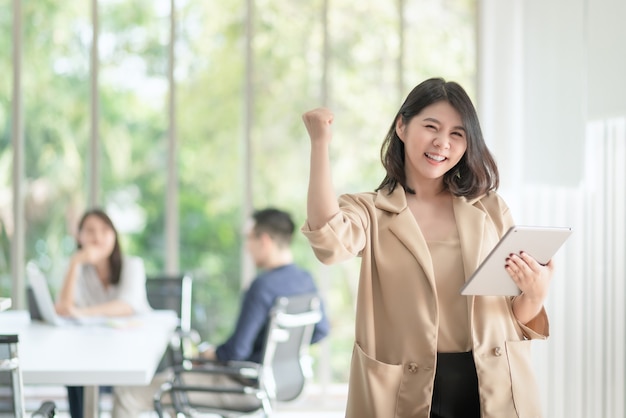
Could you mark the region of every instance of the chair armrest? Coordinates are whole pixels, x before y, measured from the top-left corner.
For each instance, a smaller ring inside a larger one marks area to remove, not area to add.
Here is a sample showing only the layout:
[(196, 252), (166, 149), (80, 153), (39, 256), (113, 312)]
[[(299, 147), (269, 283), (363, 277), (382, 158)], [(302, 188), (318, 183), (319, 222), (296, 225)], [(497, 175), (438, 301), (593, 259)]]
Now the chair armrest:
[(295, 314), (290, 314), (282, 312), (276, 312), (276, 320), (279, 325), (285, 328), (292, 328), (299, 327), (312, 324), (317, 324), (322, 318), (321, 311), (317, 310), (313, 310), (305, 313)]
[(206, 361), (201, 363), (192, 363), (191, 366), (186, 365), (174, 367), (174, 373), (178, 375), (186, 373), (193, 373), (216, 374), (225, 375), (237, 378), (252, 379), (258, 379), (262, 367), (258, 363), (243, 361), (236, 361), (225, 363), (221, 363), (210, 361)]
[[(185, 396), (191, 392), (202, 393), (211, 393), (228, 394), (246, 396), (253, 396), (263, 402), (267, 399), (267, 395), (264, 391), (251, 387), (246, 386), (236, 387), (211, 386), (195, 385), (188, 385), (171, 382), (166, 382), (153, 394), (153, 404), (159, 418), (163, 418), (166, 405), (162, 402), (164, 395), (169, 394), (173, 403), (171, 404), (177, 412), (182, 412), (189, 408), (194, 408), (194, 404), (189, 403), (188, 400), (183, 404), (180, 403), (180, 399), (176, 394), (181, 392)], [(237, 411), (241, 412), (241, 409), (232, 409), (225, 406), (221, 408), (213, 408), (209, 406), (210, 409), (217, 411), (219, 410), (232, 412)]]
[(179, 327), (178, 327), (175, 332), (178, 337), (189, 340), (195, 344), (199, 344), (201, 340), (199, 333), (196, 330), (192, 329), (188, 331), (184, 331)]
[(167, 391), (172, 392), (202, 392), (228, 394), (252, 395), (256, 395), (261, 391), (247, 386), (235, 387), (211, 386), (195, 385), (175, 384), (171, 384), (167, 389)]
[(222, 362), (215, 360), (209, 359), (202, 357), (197, 357), (186, 359), (188, 364), (192, 365), (188, 367), (195, 367), (214, 368), (218, 369), (229, 368), (249, 368), (258, 369), (262, 366), (256, 362), (241, 360), (234, 360), (226, 362)]

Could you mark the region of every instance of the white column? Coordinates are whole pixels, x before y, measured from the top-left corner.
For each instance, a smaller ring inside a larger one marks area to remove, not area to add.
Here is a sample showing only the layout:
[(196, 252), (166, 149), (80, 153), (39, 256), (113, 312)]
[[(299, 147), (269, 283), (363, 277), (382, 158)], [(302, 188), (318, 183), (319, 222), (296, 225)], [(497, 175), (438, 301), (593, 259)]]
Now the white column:
[(90, 86), (91, 96), (90, 117), (91, 123), (88, 177), (90, 180), (88, 186), (88, 194), (89, 198), (88, 205), (92, 207), (100, 204), (100, 191), (101, 187), (100, 180), (100, 162), (99, 139), (99, 90), (98, 86), (99, 64), (98, 36), (99, 30), (98, 0), (92, 0), (91, 4), (92, 8), (92, 35), (91, 58), (91, 66), (90, 71), (91, 79)]
[(515, 193), (507, 193), (521, 186), (522, 173), (524, 126), (524, 107), (523, 18), (523, 0), (480, 0), (478, 6), (478, 57), (477, 108), (480, 118), (484, 136), (490, 149), (496, 158), (500, 170), (501, 180), (501, 191), (512, 208), (516, 206)]
[(170, 33), (169, 52), (168, 75), (169, 94), (168, 109), (168, 138), (167, 179), (166, 199), (165, 204), (166, 209), (165, 226), (165, 269), (168, 274), (177, 274), (179, 271), (179, 208), (178, 201), (179, 197), (178, 188), (178, 155), (176, 121), (176, 95), (175, 70), (176, 58), (175, 54), (176, 32), (176, 4), (175, 0), (170, 0)]
[(11, 240), (11, 274), (13, 278), (12, 289), (12, 305), (16, 310), (25, 308), (24, 293), (25, 283), (24, 276), (25, 250), (24, 192), (24, 138), (21, 78), (22, 64), (22, 23), (21, 0), (13, 0), (13, 52), (12, 56), (13, 62), (12, 120), (13, 168), (13, 228)]
[[(243, 187), (244, 193), (242, 197), (241, 226), (240, 228), (242, 233), (250, 215), (253, 209), (253, 184), (252, 174), (254, 169), (252, 155), (253, 155), (251, 134), (252, 136), (252, 131), (254, 102), (253, 85), (254, 63), (253, 49), (254, 27), (254, 18), (255, 4), (254, 0), (246, 0), (246, 16), (245, 20), (246, 28), (245, 51), (245, 86), (244, 109), (244, 129), (242, 141), (242, 150), (243, 154), (242, 161)], [(247, 288), (255, 273), (255, 268), (250, 256), (247, 252), (245, 246), (245, 241), (242, 241), (241, 252), (241, 288)]]

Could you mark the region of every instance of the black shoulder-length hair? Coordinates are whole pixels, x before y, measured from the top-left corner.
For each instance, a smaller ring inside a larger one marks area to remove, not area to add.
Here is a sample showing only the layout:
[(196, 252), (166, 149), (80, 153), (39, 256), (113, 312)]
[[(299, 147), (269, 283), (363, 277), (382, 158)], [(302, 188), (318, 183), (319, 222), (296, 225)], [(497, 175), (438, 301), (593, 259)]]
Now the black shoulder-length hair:
[(465, 90), (457, 82), (447, 82), (442, 78), (432, 78), (422, 82), (411, 91), (397, 113), (385, 138), (381, 148), (381, 160), (386, 172), (386, 176), (376, 190), (388, 189), (389, 194), (394, 191), (398, 184), (402, 185), (408, 193), (416, 193), (406, 184), (405, 165), (405, 146), (396, 133), (396, 124), (400, 117), (403, 123), (407, 124), (426, 107), (441, 101), (446, 101), (459, 112), (467, 138), (467, 150), (456, 166), (444, 174), (444, 187), (454, 195), (470, 198), (477, 197), (498, 188), (499, 184), (499, 175), (496, 163), (485, 143), (480, 126), (476, 110)]
[[(115, 285), (119, 283), (121, 274), (122, 264), (122, 256), (117, 231), (113, 223), (107, 214), (102, 209), (94, 208), (85, 212), (81, 218), (78, 225), (78, 232), (82, 231), (82, 229), (87, 218), (91, 216), (97, 217), (110, 227), (114, 233), (115, 237), (115, 242), (113, 250), (108, 259), (110, 268), (110, 283)], [(77, 246), (79, 249), (83, 246), (77, 241)]]

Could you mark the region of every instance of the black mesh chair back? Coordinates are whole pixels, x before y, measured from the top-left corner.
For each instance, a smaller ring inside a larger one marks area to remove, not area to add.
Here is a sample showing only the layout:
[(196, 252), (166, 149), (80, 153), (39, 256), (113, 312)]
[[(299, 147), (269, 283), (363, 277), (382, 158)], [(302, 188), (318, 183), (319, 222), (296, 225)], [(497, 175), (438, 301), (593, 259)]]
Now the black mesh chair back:
[(192, 290), (192, 279), (190, 275), (186, 274), (181, 274), (177, 275), (166, 275), (148, 276), (146, 282), (146, 289), (148, 301), (150, 305), (153, 309), (161, 309), (174, 310), (178, 315), (180, 319), (180, 327), (183, 331), (187, 332), (191, 330)]
[[(25, 417), (25, 404), (23, 394), (23, 385), (18, 353), (18, 335), (12, 334), (8, 335), (0, 335), (0, 418), (8, 418)], [(56, 413), (56, 404), (52, 401), (45, 401), (38, 408), (29, 415), (32, 418), (53, 418)]]
[(18, 335), (0, 335), (0, 417), (20, 417), (25, 416), (25, 412), (23, 398), (23, 386), (19, 367), (18, 346)]
[(176, 365), (182, 364), (187, 354), (191, 352), (194, 338), (191, 326), (192, 300), (192, 279), (190, 275), (184, 273), (176, 275), (166, 275), (148, 276), (146, 282), (146, 290), (148, 302), (153, 309), (164, 310), (172, 310), (176, 312), (179, 318), (179, 324), (176, 335), (168, 347), (157, 368), (157, 372), (159, 372)]

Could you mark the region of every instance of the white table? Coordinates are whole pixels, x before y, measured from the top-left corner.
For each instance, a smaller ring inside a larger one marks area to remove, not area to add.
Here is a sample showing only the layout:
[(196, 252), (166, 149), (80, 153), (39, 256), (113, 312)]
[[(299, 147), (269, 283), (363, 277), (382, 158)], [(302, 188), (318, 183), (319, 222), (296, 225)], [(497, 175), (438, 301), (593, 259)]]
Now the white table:
[(85, 418), (94, 418), (98, 416), (98, 386), (135, 385), (148, 385), (151, 380), (178, 323), (178, 319), (174, 311), (156, 311), (126, 320), (115, 320), (111, 325), (82, 325), (58, 327), (30, 320), (27, 311), (5, 311), (0, 314), (0, 332), (4, 334), (19, 334), (19, 358), (24, 384), (85, 386)]

